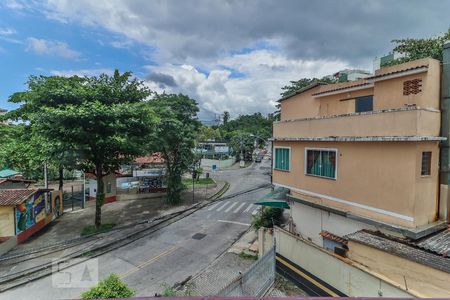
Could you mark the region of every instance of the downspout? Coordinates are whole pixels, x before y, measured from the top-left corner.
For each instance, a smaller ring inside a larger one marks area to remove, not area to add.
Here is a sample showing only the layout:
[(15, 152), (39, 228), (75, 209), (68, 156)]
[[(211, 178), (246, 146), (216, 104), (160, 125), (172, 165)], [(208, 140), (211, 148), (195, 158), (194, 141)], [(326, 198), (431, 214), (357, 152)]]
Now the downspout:
[[(446, 41), (443, 46), (442, 76), (441, 89), (441, 136), (448, 138), (440, 143), (440, 185), (446, 185), (450, 190), (450, 41)], [(445, 207), (438, 207), (438, 213)], [(448, 199), (446, 199), (446, 206), (450, 205)], [(441, 218), (445, 216), (448, 222), (449, 216), (445, 214)], [(440, 200), (439, 203), (444, 204)], [(446, 207), (447, 211), (448, 207)]]

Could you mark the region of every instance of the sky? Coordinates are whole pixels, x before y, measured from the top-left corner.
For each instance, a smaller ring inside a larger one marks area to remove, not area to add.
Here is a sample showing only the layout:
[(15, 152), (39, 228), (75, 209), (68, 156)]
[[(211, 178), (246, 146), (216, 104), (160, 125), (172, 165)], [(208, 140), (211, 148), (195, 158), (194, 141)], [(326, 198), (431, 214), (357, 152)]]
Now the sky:
[(171, 1), (145, 0), (57, 0), (40, 1), (1, 0), (0, 5), (0, 108), (13, 109), (17, 106), (7, 100), (12, 93), (25, 90), (27, 78), (31, 75), (60, 76), (80, 75), (93, 76), (103, 73), (111, 74), (114, 69), (132, 72), (154, 91), (186, 94), (198, 102), (201, 110), (200, 119), (207, 121), (228, 110), (233, 118), (241, 114), (260, 112), (266, 114), (274, 111), (282, 86), (304, 77), (322, 77), (346, 68), (357, 68), (372, 71), (373, 59), (392, 50), (392, 40), (397, 38), (434, 36), (446, 31), (450, 26), (450, 0), (431, 1), (409, 0), (319, 0), (315, 1), (303, 0), (175, 0)]

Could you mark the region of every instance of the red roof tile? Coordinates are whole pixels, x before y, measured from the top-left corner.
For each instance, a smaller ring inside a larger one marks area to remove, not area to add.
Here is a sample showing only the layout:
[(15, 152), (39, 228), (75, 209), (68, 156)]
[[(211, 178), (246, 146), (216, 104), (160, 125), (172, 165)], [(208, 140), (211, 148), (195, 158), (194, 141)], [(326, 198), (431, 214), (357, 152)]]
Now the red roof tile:
[(158, 152), (156, 152), (151, 155), (147, 156), (139, 157), (134, 160), (135, 163), (140, 164), (159, 163), (164, 163), (165, 160), (162, 158), (162, 154)]
[(38, 189), (3, 189), (5, 190), (0, 190), (0, 206), (10, 206), (19, 204), (38, 191)]

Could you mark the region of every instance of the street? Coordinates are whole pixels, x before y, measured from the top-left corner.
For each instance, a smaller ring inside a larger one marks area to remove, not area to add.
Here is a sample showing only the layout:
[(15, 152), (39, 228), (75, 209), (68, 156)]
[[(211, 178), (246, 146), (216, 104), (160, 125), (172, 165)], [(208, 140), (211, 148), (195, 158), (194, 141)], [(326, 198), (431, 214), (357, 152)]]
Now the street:
[[(152, 296), (156, 293), (161, 293), (163, 284), (171, 285), (181, 282), (194, 275), (206, 267), (228, 248), (241, 234), (247, 230), (251, 222), (252, 215), (258, 207), (251, 204), (267, 193), (270, 189), (261, 189), (225, 200), (217, 202), (198, 211), (154, 233), (123, 247), (93, 259), (93, 263), (98, 259), (99, 280), (115, 272), (135, 291), (137, 296)], [(2, 299), (47, 299), (78, 298), (85, 288), (60, 288), (52, 285), (52, 275), (9, 290), (0, 295)], [(270, 179), (267, 173), (271, 163), (264, 159), (262, 163), (256, 163), (247, 168), (218, 171), (211, 175), (215, 178), (228, 181), (231, 186), (224, 196), (240, 192), (265, 183), (269, 183)], [(64, 271), (73, 272), (72, 276), (77, 277), (75, 273), (79, 271), (75, 266)]]

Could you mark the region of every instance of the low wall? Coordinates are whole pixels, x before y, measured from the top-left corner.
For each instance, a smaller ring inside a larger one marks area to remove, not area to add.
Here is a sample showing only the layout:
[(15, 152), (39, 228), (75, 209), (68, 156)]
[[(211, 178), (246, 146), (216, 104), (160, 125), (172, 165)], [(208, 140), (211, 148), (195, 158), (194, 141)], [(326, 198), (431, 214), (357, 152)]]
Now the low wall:
[(236, 159), (233, 157), (225, 160), (220, 160), (208, 159), (202, 158), (201, 161), (201, 167), (208, 168), (212, 168), (212, 165), (216, 165), (217, 167), (217, 169), (221, 169), (230, 167), (235, 163)]
[[(275, 229), (276, 252), (291, 261), (316, 277), (319, 278), (331, 286), (350, 297), (405, 297), (419, 296), (406, 291), (392, 281), (382, 276), (371, 271), (349, 259), (341, 257), (319, 247), (308, 241), (302, 239), (280, 228)], [(266, 241), (272, 239), (270, 231), (264, 232)]]

